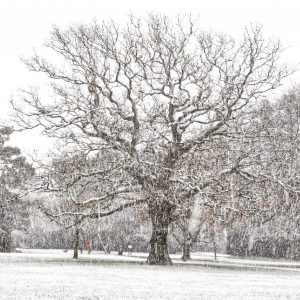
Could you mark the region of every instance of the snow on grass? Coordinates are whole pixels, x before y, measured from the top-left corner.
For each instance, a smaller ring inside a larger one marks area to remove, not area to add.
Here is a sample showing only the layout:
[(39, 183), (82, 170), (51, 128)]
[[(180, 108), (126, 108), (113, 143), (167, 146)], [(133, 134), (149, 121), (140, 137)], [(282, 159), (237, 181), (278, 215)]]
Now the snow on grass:
[(104, 255), (100, 253), (84, 254), (80, 261), (73, 261), (70, 252), (65, 253), (61, 250), (32, 250), (25, 253), (0, 254), (0, 299), (7, 299), (107, 299), (232, 299), (300, 299), (300, 272), (266, 270), (252, 271), (209, 268), (195, 265), (178, 265), (170, 267), (151, 266), (134, 263), (144, 261), (144, 257), (108, 255)]
[[(214, 259), (214, 254), (207, 252), (198, 252), (192, 254), (192, 261), (184, 262), (180, 259), (181, 255), (172, 254), (171, 257), (175, 265), (178, 264), (193, 265), (232, 269), (265, 269), (272, 270), (270, 269), (278, 270), (291, 269), (300, 272), (300, 262), (281, 260), (253, 259), (243, 259), (223, 254), (217, 254), (217, 260)], [(72, 262), (73, 251), (64, 252), (63, 250), (43, 249), (18, 249), (22, 253), (2, 253), (0, 256), (0, 260), (25, 261), (44, 262), (42, 261), (62, 262)], [(93, 251), (91, 255), (88, 255), (86, 250), (83, 254), (79, 254), (79, 258), (78, 262), (101, 263), (138, 263), (143, 264), (146, 260), (148, 253), (134, 253), (130, 256), (125, 251), (123, 256), (120, 256), (115, 252), (105, 256), (103, 251)]]

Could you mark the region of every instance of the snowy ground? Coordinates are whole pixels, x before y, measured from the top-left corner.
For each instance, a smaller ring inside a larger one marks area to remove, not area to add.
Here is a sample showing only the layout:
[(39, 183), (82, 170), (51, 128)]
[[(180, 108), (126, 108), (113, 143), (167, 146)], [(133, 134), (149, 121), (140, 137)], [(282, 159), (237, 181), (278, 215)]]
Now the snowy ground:
[(120, 257), (115, 254), (107, 255), (97, 252), (82, 255), (79, 261), (74, 262), (71, 257), (71, 252), (65, 253), (61, 250), (27, 250), (22, 253), (6, 254), (0, 254), (0, 299), (121, 299), (242, 299), (300, 299), (300, 263), (278, 262), (236, 259), (226, 256), (220, 256), (217, 262), (213, 261), (211, 255), (200, 253), (195, 254), (193, 262), (187, 264), (179, 263), (178, 256), (173, 256), (175, 265), (171, 267), (149, 266), (142, 264), (144, 260), (144, 254), (135, 254), (130, 257), (126, 255)]

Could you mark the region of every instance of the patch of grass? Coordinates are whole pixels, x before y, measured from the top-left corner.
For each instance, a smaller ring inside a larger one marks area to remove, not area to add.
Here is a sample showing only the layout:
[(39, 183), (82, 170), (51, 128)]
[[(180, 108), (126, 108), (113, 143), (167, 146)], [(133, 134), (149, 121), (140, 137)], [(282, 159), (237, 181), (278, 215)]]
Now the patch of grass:
[[(298, 265), (287, 265), (249, 264), (237, 262), (237, 263), (219, 261), (205, 260), (192, 260), (187, 262), (183, 262), (178, 259), (173, 259), (173, 267), (180, 268), (184, 267), (187, 268), (195, 267), (204, 268), (213, 268), (227, 270), (233, 270), (240, 271), (238, 270), (249, 271), (263, 271), (272, 272), (276, 271), (293, 272), (299, 272), (300, 266)], [(142, 258), (145, 260), (135, 260), (131, 259), (129, 260), (116, 258), (112, 259), (104, 258), (106, 259), (96, 258), (81, 258), (75, 259), (71, 258), (43, 257), (36, 257), (32, 256), (28, 257), (20, 257), (14, 256), (14, 259), (3, 259), (3, 261), (16, 264), (19, 263), (50, 264), (69, 265), (129, 265), (146, 265), (146, 258), (141, 256), (136, 258)], [(1, 255), (0, 257), (0, 264), (1, 262)], [(160, 266), (164, 268), (164, 266)]]

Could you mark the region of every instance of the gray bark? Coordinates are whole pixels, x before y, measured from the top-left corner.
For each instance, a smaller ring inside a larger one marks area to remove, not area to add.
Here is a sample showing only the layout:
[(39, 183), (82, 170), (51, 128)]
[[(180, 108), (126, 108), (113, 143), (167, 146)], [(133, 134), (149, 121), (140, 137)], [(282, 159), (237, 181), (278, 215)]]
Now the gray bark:
[(150, 213), (152, 224), (152, 234), (150, 242), (150, 250), (148, 258), (146, 263), (153, 265), (153, 264), (158, 265), (172, 265), (171, 259), (169, 256), (167, 239), (168, 235), (168, 229), (170, 222), (170, 212), (171, 208), (168, 204), (164, 202), (160, 203), (156, 202), (155, 204), (150, 205)]
[(79, 230), (77, 227), (75, 231), (74, 247), (73, 259), (78, 259), (78, 255), (79, 243)]

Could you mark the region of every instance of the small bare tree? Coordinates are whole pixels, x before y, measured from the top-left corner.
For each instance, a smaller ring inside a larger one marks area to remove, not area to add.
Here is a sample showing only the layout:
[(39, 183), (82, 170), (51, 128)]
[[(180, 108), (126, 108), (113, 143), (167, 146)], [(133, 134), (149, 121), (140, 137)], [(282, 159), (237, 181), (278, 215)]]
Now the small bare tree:
[(54, 158), (52, 162), (48, 167), (44, 165), (43, 170), (39, 175), (40, 179), (36, 180), (38, 186), (34, 188), (40, 192), (49, 194), (48, 201), (42, 199), (39, 207), (50, 219), (66, 229), (72, 229), (74, 232), (74, 259), (78, 259), (79, 239), (80, 232), (85, 224), (91, 219), (98, 219), (112, 214), (125, 208), (134, 206), (143, 202), (143, 199), (138, 199), (133, 193), (134, 189), (130, 187), (131, 183), (123, 169), (123, 160), (118, 160), (107, 150), (97, 151), (96, 155), (81, 153), (64, 154), (63, 156)]

